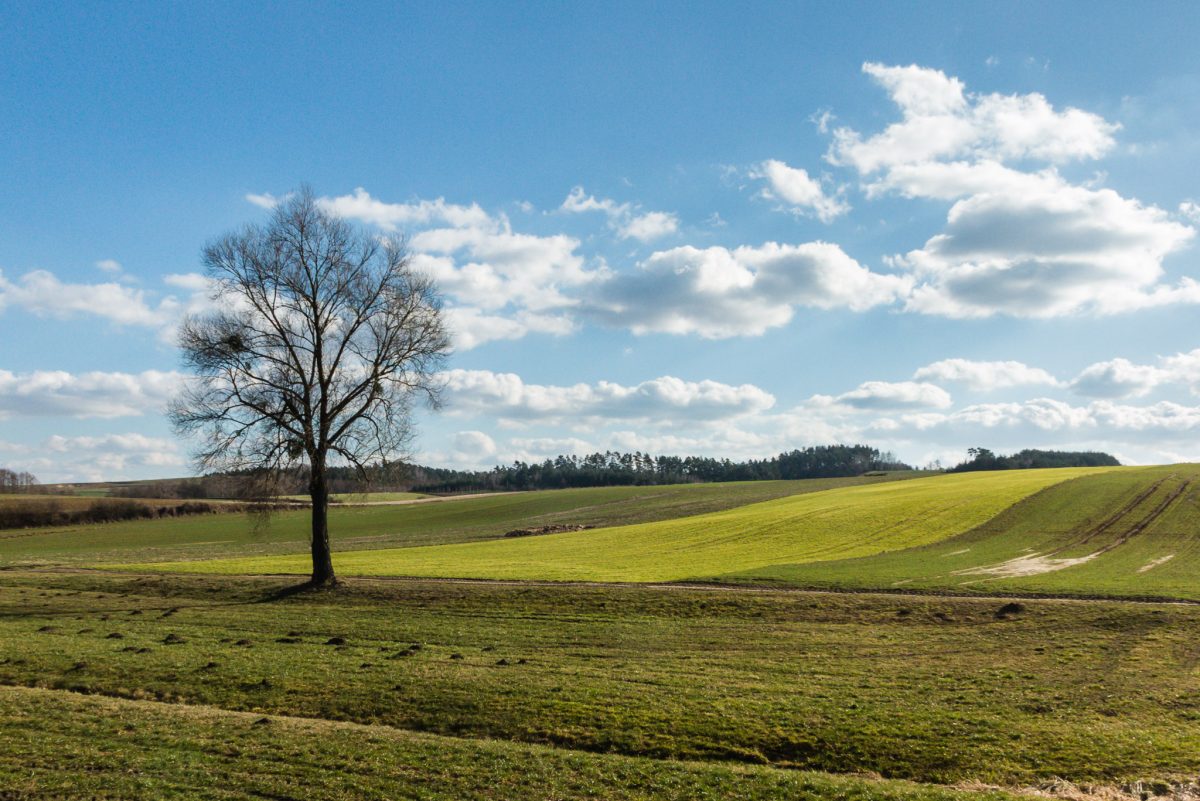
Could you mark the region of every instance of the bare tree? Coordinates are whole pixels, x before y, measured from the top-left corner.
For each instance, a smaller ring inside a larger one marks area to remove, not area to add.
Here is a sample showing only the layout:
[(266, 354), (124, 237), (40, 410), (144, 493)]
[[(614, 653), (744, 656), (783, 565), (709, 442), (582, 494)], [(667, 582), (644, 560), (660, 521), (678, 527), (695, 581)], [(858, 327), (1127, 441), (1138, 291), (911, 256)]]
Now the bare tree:
[(37, 478), (29, 472), (19, 472), (4, 468), (0, 468), (0, 493), (7, 493), (11, 494), (32, 492), (39, 484)]
[(438, 405), (437, 372), (450, 348), (437, 289), (429, 278), (412, 270), (403, 241), (373, 236), (324, 210), (307, 187), (279, 204), (267, 226), (252, 226), (209, 243), (203, 251), (203, 263), (214, 286), (214, 312), (185, 319), (179, 336), (185, 362), (195, 376), (171, 405), (170, 416), (178, 433), (201, 438), (196, 458), (202, 469), (249, 470), (264, 474), (307, 466), (312, 507), (312, 584), (334, 583), (327, 515), (329, 488), (326, 469), (335, 464), (352, 465), (363, 477), (370, 466), (385, 466), (403, 457), (412, 435), (411, 415), (416, 399)]

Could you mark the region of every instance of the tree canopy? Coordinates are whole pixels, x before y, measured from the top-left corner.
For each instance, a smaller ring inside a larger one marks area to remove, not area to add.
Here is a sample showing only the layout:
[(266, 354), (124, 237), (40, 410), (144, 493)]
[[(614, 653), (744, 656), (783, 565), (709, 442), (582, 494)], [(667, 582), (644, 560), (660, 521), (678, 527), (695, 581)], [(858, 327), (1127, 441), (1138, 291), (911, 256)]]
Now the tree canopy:
[(308, 470), (313, 519), (312, 531), (313, 583), (334, 581), (327, 528), (328, 470), (332, 465), (346, 465), (360, 472), (404, 458), (412, 435), (411, 414), (415, 400), (438, 405), (437, 373), (449, 348), (439, 295), (432, 279), (412, 269), (402, 240), (375, 236), (326, 211), (307, 187), (279, 203), (266, 226), (250, 226), (212, 241), (203, 249), (203, 264), (213, 288), (213, 310), (184, 320), (179, 341), (185, 363), (194, 377), (169, 408), (177, 432), (198, 438), (197, 461), (204, 470), (251, 470), (263, 474), (303, 466)]

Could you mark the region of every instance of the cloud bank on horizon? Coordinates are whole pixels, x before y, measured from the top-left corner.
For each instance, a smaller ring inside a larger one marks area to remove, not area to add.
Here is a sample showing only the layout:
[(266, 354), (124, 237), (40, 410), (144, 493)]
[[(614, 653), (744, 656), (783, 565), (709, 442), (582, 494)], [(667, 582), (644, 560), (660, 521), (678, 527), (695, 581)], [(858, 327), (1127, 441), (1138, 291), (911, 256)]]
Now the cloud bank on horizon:
[[(1130, 319), (1157, 309), (1200, 304), (1200, 284), (1170, 260), (1193, 251), (1199, 215), (1190, 197), (1167, 210), (1104, 185), (1103, 177), (1077, 178), (1078, 170), (1099, 167), (1121, 147), (1122, 125), (1085, 109), (1056, 106), (1040, 93), (1005, 94), (976, 91), (937, 68), (865, 63), (862, 74), (887, 100), (890, 121), (873, 131), (838, 124), (830, 113), (817, 120), (827, 145), (801, 165), (765, 152), (759, 161), (732, 168), (741, 202), (763, 214), (784, 214), (830, 235), (786, 241), (736, 241), (714, 221), (567, 186), (561, 205), (538, 209), (515, 198), (503, 209), (437, 198), (388, 200), (380, 187), (322, 196), (324, 208), (384, 233), (406, 235), (414, 266), (438, 280), (459, 354), (544, 338), (593, 349), (607, 332), (693, 343), (759, 339), (834, 312), (867, 321), (881, 314), (960, 326), (972, 321)], [(1069, 375), (1025, 358), (966, 358), (962, 343), (950, 342), (939, 355), (800, 396), (718, 375), (685, 378), (661, 368), (628, 382), (595, 375), (583, 382), (535, 383), (514, 372), (457, 368), (447, 371), (445, 430), (418, 455), (424, 462), (467, 467), (608, 449), (753, 458), (808, 444), (867, 440), (914, 462), (956, 460), (968, 445), (1099, 448), (1136, 462), (1200, 458), (1194, 435), (1200, 431), (1200, 350), (1173, 343), (1144, 364), (1120, 356), (1074, 365)], [(166, 437), (113, 429), (155, 417), (183, 377), (171, 370), (0, 372), (0, 421), (41, 418), (106, 420), (107, 433), (0, 444), (0, 462), (56, 479), (96, 479), (186, 470), (185, 448)], [(126, 274), (119, 260), (98, 259), (96, 281), (63, 280), (46, 268), (0, 274), (0, 313), (22, 312), (35, 321), (78, 320), (168, 342), (181, 316), (208, 308), (207, 281), (195, 272), (168, 273), (149, 286)], [(905, 248), (873, 251), (862, 241), (837, 241), (858, 218), (871, 219), (883, 203), (938, 209), (943, 223)], [(269, 213), (282, 196), (265, 191), (245, 194), (246, 202)]]

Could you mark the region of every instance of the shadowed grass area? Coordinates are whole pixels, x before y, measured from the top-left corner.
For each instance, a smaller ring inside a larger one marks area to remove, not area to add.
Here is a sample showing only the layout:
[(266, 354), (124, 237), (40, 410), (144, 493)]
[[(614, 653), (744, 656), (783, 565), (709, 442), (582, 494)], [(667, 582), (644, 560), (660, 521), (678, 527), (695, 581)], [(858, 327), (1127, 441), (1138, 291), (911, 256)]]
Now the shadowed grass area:
[(360, 580), (338, 591), (281, 595), (282, 581), (202, 576), (28, 573), (4, 571), (0, 581), (0, 683), (380, 725), (470, 739), (490, 739), (641, 757), (774, 765), (839, 773), (862, 772), (936, 783), (975, 781), (1018, 786), (1059, 776), (1078, 782), (1165, 781), (1192, 776), (1200, 769), (1199, 606), (1032, 601), (1004, 612), (1003, 601), (683, 588), (529, 586)]
[[(643, 582), (703, 579), (782, 563), (811, 562), (868, 555), (939, 541), (972, 529), (1026, 497), (1052, 484), (1117, 468), (1072, 468), (944, 475), (797, 495), (720, 512), (636, 525), (491, 542), (402, 549), (338, 552), (334, 560), (340, 574)], [(306, 573), (311, 567), (305, 556), (217, 559), (203, 562), (136, 564), (135, 569), (219, 573)]]

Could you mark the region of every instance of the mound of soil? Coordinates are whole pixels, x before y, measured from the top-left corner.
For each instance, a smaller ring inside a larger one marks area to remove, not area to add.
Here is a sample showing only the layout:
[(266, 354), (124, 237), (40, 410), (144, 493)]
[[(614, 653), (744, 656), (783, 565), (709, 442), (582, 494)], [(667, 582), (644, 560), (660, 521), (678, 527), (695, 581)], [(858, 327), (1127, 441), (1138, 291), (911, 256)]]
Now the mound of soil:
[(996, 611), (995, 616), (998, 619), (1005, 619), (1013, 615), (1023, 613), (1026, 609), (1025, 605), (1019, 602), (1011, 602), (1003, 605)]

